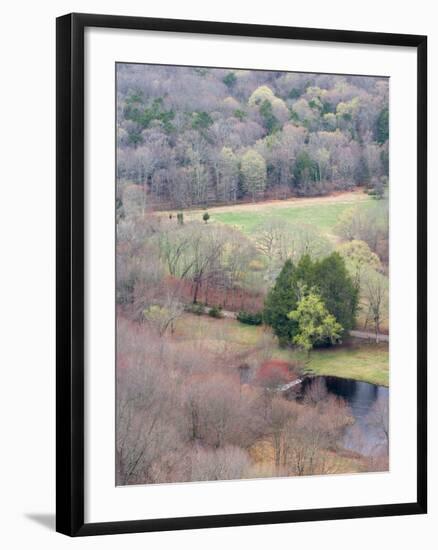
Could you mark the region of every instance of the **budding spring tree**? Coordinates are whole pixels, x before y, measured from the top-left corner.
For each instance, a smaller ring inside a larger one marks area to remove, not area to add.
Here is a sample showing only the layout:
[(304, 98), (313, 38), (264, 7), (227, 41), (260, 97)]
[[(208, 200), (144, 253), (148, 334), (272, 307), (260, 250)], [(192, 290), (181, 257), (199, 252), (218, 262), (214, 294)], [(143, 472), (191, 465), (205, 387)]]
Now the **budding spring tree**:
[(260, 154), (253, 150), (248, 150), (243, 156), (241, 162), (242, 183), (244, 191), (250, 195), (255, 202), (256, 197), (262, 195), (266, 187), (266, 178), (267, 176), (266, 163), (264, 159)]

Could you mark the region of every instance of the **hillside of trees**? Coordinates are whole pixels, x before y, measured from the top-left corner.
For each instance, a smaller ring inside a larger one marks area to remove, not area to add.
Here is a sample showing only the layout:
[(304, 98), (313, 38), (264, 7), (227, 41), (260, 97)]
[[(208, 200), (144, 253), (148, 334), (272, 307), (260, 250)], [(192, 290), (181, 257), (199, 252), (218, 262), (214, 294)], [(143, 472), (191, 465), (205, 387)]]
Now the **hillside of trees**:
[(147, 66), (147, 79), (144, 65), (117, 64), (117, 204), (119, 216), (124, 216), (132, 203), (156, 209), (182, 208), (295, 196), (313, 196), (364, 185), (380, 193), (388, 180), (388, 79), (368, 77), (164, 66)]
[[(318, 373), (371, 383), (388, 384), (388, 345), (379, 342), (379, 334), (388, 332), (389, 211), (388, 206), (388, 81), (380, 78), (122, 64), (117, 65), (116, 305), (117, 309), (116, 484), (121, 485), (329, 474), (388, 470), (388, 400), (369, 403), (360, 426), (344, 395), (332, 393)], [(352, 330), (373, 331), (373, 342), (357, 342)]]

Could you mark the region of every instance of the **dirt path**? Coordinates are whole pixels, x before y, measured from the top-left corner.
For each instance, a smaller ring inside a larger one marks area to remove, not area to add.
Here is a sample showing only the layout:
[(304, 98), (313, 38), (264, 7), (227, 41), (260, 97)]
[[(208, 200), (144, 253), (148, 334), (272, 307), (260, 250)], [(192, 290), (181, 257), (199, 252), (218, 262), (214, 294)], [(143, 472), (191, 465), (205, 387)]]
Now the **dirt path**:
[[(245, 212), (256, 212), (268, 208), (278, 209), (314, 205), (336, 203), (356, 203), (363, 200), (369, 200), (369, 196), (360, 189), (353, 191), (341, 192), (335, 193), (325, 196), (300, 198), (296, 197), (283, 200), (271, 200), (259, 202), (234, 204), (223, 206), (214, 206), (208, 207), (209, 214), (220, 213), (225, 213), (234, 211)], [(205, 208), (196, 208), (185, 211), (190, 215), (205, 211)], [(174, 210), (170, 211), (166, 211), (156, 212), (160, 215), (167, 215), (176, 211)]]
[[(353, 330), (351, 332), (350, 330), (350, 335), (356, 338), (367, 339), (376, 341), (376, 336), (374, 332), (359, 331)], [(381, 342), (389, 342), (389, 335), (383, 334), (379, 334), (378, 337), (378, 341)]]
[[(353, 330), (348, 333), (352, 336), (360, 339), (375, 340), (376, 336), (374, 332), (370, 332), (357, 330)], [(222, 310), (221, 312), (223, 317), (229, 319), (237, 319), (237, 313), (232, 311)], [(389, 335), (383, 334), (379, 334), (378, 337), (379, 342), (389, 342)]]
[(230, 311), (222, 310), (221, 312), (224, 318), (234, 319), (234, 321), (237, 317), (237, 313)]

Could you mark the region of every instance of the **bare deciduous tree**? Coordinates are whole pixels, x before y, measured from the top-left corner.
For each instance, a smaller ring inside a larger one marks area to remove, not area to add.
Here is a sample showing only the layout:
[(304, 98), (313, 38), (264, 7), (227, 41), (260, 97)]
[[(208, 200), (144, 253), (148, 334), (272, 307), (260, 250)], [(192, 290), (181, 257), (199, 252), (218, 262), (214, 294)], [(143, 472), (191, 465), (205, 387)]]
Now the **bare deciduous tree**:
[(383, 275), (371, 269), (367, 269), (363, 277), (362, 292), (368, 309), (367, 318), (372, 320), (375, 333), (375, 340), (377, 344), (379, 341), (380, 329), (382, 321), (386, 319), (388, 314), (388, 279)]
[(378, 448), (384, 451), (387, 455), (389, 451), (389, 403), (387, 398), (379, 397), (378, 398), (373, 405), (371, 410), (366, 420), (368, 425), (373, 427), (378, 435), (379, 440), (377, 444)]
[(227, 446), (223, 448), (213, 449), (205, 449), (198, 446), (191, 453), (191, 480), (196, 481), (222, 480), (241, 479), (246, 477), (251, 463), (249, 456), (243, 449), (235, 446)]
[(169, 328), (173, 331), (174, 323), (181, 315), (183, 311), (183, 305), (178, 301), (178, 297), (173, 293), (168, 291), (165, 299), (162, 304), (153, 304), (143, 311), (143, 316), (144, 318), (158, 334), (161, 338)]

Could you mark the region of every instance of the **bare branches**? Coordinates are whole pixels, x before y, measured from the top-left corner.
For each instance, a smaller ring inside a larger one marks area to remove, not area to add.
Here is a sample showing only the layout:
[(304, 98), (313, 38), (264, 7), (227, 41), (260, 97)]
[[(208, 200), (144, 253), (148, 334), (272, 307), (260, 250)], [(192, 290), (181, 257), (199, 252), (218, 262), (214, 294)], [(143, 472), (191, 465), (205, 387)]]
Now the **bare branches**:
[(290, 259), (296, 263), (305, 254), (309, 255), (312, 259), (316, 259), (326, 255), (332, 250), (332, 246), (328, 240), (320, 234), (316, 228), (310, 225), (304, 224), (295, 224), (284, 220), (280, 218), (272, 218), (267, 220), (257, 228), (255, 234), (255, 243), (257, 248), (268, 260), (271, 269), (277, 270), (283, 265), (286, 260)]
[(381, 274), (373, 270), (367, 269), (363, 278), (363, 294), (366, 301), (366, 305), (368, 309), (367, 318), (371, 319), (374, 327), (376, 344), (379, 342), (380, 327), (382, 322), (387, 319), (388, 313), (388, 279)]

